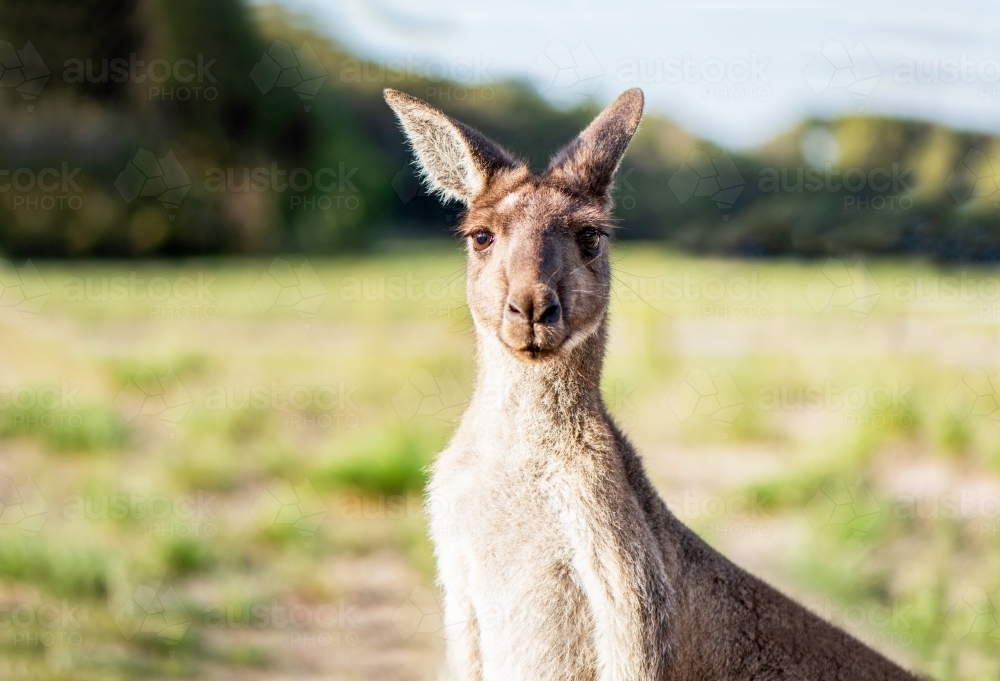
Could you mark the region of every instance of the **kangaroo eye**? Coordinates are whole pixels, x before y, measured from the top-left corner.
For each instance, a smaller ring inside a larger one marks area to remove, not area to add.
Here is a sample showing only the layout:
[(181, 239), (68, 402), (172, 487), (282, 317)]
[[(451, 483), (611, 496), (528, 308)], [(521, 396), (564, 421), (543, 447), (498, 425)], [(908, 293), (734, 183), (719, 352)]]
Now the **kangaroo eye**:
[(473, 248), (477, 251), (482, 251), (488, 248), (495, 240), (495, 236), (492, 232), (482, 229), (473, 233), (470, 238), (472, 242)]
[(577, 241), (584, 250), (590, 253), (593, 253), (597, 251), (599, 247), (602, 234), (596, 230), (592, 229), (586, 229), (577, 234)]

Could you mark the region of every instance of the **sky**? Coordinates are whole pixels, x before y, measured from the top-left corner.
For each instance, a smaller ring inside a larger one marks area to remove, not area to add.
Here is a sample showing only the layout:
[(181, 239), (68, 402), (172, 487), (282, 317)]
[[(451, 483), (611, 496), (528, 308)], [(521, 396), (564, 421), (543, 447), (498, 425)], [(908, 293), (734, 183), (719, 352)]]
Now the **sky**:
[(964, 1), (800, 2), (785, 1), (682, 2), (506, 0), (278, 0), (290, 10), (308, 17), (313, 30), (329, 35), (377, 67), (378, 60), (394, 60), (425, 76), (447, 75), (462, 84), (485, 86), (509, 78), (527, 79), (540, 94), (562, 107), (592, 97), (606, 103), (626, 88), (638, 86), (645, 91), (648, 109), (672, 118), (692, 133), (734, 149), (755, 148), (806, 118), (872, 113), (940, 122), (959, 129), (1000, 133), (1000, 3)]

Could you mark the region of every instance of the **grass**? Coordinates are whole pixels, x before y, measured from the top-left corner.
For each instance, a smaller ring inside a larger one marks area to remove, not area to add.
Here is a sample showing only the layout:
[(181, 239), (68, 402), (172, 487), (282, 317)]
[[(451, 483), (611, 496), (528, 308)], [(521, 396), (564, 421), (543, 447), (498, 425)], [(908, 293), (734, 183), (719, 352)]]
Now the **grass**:
[[(420, 500), (429, 464), (444, 445), (470, 393), (472, 338), (461, 282), (462, 257), (451, 245), (419, 244), (364, 258), (309, 260), (325, 290), (314, 315), (256, 295), (269, 261), (199, 260), (182, 263), (36, 263), (52, 294), (37, 317), (0, 306), (0, 311), (0, 480), (0, 607), (26, 618), (0, 633), (0, 677), (60, 679), (214, 678), (252, 668), (265, 677), (335, 673), (347, 678), (377, 678), (364, 661), (392, 646), (436, 661), (440, 643), (431, 633), (395, 635), (391, 619), (417, 585), (431, 586), (433, 569)], [(709, 541), (872, 645), (936, 679), (959, 681), (1000, 678), (1000, 508), (1000, 450), (996, 436), (995, 304), (981, 293), (953, 299), (911, 295), (908, 283), (964, 274), (896, 260), (835, 264), (698, 259), (651, 247), (616, 250), (611, 336), (603, 390), (610, 410), (644, 454), (650, 473), (680, 514)], [(210, 282), (193, 300), (78, 298), (79, 281), (132, 274)], [(269, 623), (244, 626), (211, 613), (260, 607)], [(276, 626), (274, 614), (297, 608), (314, 618), (300, 628)], [(27, 619), (51, 605), (77, 614), (48, 626)], [(876, 305), (860, 314), (851, 301), (878, 289)], [(749, 521), (734, 501), (748, 498), (759, 505)], [(996, 272), (969, 269), (965, 278), (984, 282)], [(329, 628), (314, 620), (332, 607)]]
[(383, 495), (400, 495), (410, 492), (419, 494), (425, 485), (431, 455), (442, 448), (443, 442), (439, 432), (422, 431), (412, 428), (399, 428), (394, 430), (372, 433), (345, 447), (342, 453), (325, 469), (315, 475), (315, 484), (322, 489), (350, 489), (374, 496)]

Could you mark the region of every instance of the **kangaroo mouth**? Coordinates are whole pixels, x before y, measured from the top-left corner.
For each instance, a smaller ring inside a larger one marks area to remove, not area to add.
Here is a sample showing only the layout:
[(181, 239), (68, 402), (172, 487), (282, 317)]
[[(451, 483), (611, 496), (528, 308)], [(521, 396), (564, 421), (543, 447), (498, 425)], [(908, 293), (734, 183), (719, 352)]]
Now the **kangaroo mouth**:
[(507, 320), (503, 321), (499, 330), (499, 339), (503, 344), (514, 356), (523, 361), (532, 362), (544, 361), (557, 355), (571, 335), (571, 331), (564, 318), (555, 324), (534, 323), (530, 324)]
[(514, 356), (523, 361), (532, 362), (542, 362), (555, 357), (565, 344), (567, 337), (564, 337), (554, 344), (543, 344), (533, 340), (523, 345), (514, 345), (501, 338), (502, 342)]
[(544, 359), (555, 354), (556, 349), (552, 349), (544, 348), (537, 344), (532, 343), (519, 351), (519, 354), (532, 361), (536, 361)]

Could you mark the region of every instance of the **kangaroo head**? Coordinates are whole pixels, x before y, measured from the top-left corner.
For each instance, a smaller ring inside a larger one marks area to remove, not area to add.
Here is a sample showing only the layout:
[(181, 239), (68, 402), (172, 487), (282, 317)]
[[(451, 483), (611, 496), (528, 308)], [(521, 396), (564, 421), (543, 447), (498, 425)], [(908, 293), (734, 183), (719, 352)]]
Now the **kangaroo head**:
[(493, 335), (514, 356), (525, 361), (544, 361), (569, 351), (600, 329), (607, 313), (611, 277), (607, 242), (612, 226), (610, 192), (614, 174), (641, 119), (644, 98), (640, 89), (629, 89), (607, 108), (581, 134), (554, 157), (545, 173), (534, 176), (526, 165), (478, 131), (451, 118), (421, 100), (388, 88), (384, 97), (398, 117), (410, 141), (428, 186), (447, 200), (461, 200), (468, 208), (459, 227), (468, 244), (467, 298), (477, 330)]

